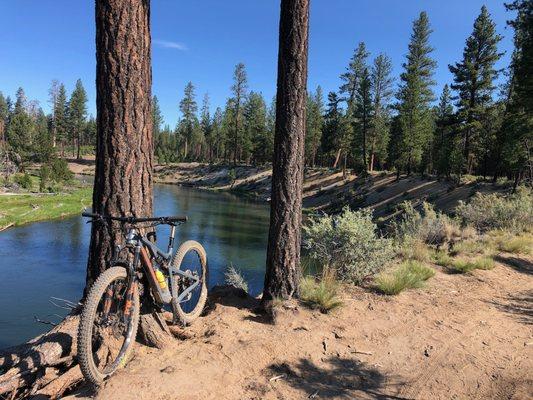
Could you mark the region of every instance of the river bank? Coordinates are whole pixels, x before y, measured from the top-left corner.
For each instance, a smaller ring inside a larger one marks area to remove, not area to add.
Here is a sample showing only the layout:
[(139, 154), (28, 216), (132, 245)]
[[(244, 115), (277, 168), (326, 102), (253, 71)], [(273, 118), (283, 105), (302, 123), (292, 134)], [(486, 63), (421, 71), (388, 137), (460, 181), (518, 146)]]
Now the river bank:
[[(343, 177), (342, 171), (325, 168), (306, 168), (304, 175), (303, 200), (304, 211), (317, 212), (337, 213), (346, 205), (354, 209), (367, 207), (373, 209), (375, 218), (381, 221), (387, 221), (396, 214), (398, 205), (402, 202), (409, 201), (415, 205), (425, 201), (432, 203), (438, 211), (450, 212), (462, 201), (466, 201), (478, 192), (485, 193), (500, 192), (509, 189), (509, 183), (493, 184), (473, 177), (468, 181), (461, 184), (431, 176), (422, 176), (418, 175), (402, 176), (397, 180), (394, 172), (377, 172), (364, 176), (360, 176), (350, 173)], [(270, 166), (236, 166), (219, 164), (213, 165), (193, 162), (158, 165), (154, 166), (154, 181), (158, 183), (188, 186), (206, 190), (227, 191), (262, 202), (270, 202), (271, 172)], [(94, 175), (94, 161), (89, 159), (79, 161), (71, 160), (68, 167), (75, 173)]]

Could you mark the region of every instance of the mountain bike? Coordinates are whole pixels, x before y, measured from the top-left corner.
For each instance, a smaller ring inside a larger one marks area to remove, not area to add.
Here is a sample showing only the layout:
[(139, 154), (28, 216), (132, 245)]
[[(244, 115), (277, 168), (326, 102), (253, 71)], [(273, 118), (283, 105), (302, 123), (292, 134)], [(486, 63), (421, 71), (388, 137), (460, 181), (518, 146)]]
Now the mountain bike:
[[(84, 212), (81, 216), (90, 218), (89, 222), (95, 224), (104, 224), (114, 230), (121, 230), (124, 235), (124, 245), (116, 246), (108, 267), (97, 279), (90, 289), (85, 301), (81, 315), (78, 331), (77, 346), (79, 364), (85, 378), (97, 386), (118, 369), (126, 364), (136, 338), (140, 315), (140, 298), (144, 295), (150, 295), (155, 306), (162, 308), (170, 303), (175, 323), (190, 324), (202, 313), (207, 297), (207, 283), (208, 269), (206, 252), (200, 243), (191, 240), (184, 242), (173, 255), (175, 230), (177, 226), (186, 222), (188, 217), (158, 217), (150, 218), (116, 217)], [(160, 224), (170, 225), (168, 248), (165, 253), (156, 246), (156, 234), (153, 228)]]

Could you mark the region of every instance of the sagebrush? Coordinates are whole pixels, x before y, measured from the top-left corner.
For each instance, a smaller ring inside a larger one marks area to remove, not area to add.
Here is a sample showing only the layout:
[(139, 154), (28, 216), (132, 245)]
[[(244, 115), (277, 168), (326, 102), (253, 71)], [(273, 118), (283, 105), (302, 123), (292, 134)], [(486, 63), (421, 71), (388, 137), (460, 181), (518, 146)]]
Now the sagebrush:
[(457, 214), (465, 225), (471, 225), (483, 232), (495, 229), (505, 230), (516, 233), (531, 230), (533, 226), (533, 196), (531, 188), (523, 187), (519, 187), (516, 192), (508, 195), (496, 194), (488, 194), (476, 193), (469, 203), (466, 203), (461, 201), (456, 209)]
[(243, 276), (242, 272), (230, 264), (226, 269), (224, 275), (226, 284), (243, 290), (248, 293), (248, 284)]
[(393, 244), (392, 240), (378, 236), (376, 224), (372, 221), (372, 212), (367, 210), (352, 211), (345, 207), (340, 215), (335, 216), (325, 215), (321, 217), (311, 219), (309, 224), (304, 227), (304, 248), (308, 250), (309, 257), (319, 262), (323, 268), (334, 270), (338, 279), (359, 284), (366, 278), (380, 271), (387, 265), (394, 255)]

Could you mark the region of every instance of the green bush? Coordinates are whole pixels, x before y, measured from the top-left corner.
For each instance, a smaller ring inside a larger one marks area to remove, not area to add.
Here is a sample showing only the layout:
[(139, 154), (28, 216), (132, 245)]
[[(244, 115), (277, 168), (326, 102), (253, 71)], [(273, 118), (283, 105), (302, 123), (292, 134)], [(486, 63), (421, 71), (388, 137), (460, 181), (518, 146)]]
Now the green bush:
[(341, 301), (338, 297), (339, 285), (338, 283), (331, 274), (325, 274), (319, 280), (311, 276), (304, 277), (300, 283), (300, 300), (313, 309), (318, 309), (322, 312), (325, 313), (342, 305)]
[(449, 256), (447, 252), (440, 250), (442, 251), (439, 251), (435, 252), (433, 260), (434, 260), (434, 263), (443, 267), (448, 267), (454, 262), (453, 258)]
[(346, 206), (340, 215), (334, 216), (325, 216), (311, 219), (310, 223), (304, 227), (304, 248), (308, 250), (309, 257), (317, 261), (324, 269), (334, 271), (339, 279), (358, 284), (368, 277), (380, 271), (390, 261), (394, 254), (392, 240), (384, 238), (378, 236), (376, 226), (372, 220), (372, 214), (370, 210), (351, 211)]
[(435, 271), (431, 268), (413, 260), (409, 260), (404, 262), (397, 268), (392, 271), (379, 274), (375, 280), (376, 289), (385, 294), (390, 295), (396, 295), (406, 289), (417, 288), (422, 286), (424, 282), (435, 275)]
[(225, 278), (225, 283), (248, 292), (248, 285), (246, 281), (241, 272), (241, 271), (237, 270), (234, 266), (230, 264), (226, 269), (224, 274)]
[(29, 174), (25, 173), (24, 174), (15, 176), (14, 181), (23, 188), (26, 189), (31, 189), (32, 187), (32, 180)]
[(59, 158), (56, 158), (51, 161), (50, 166), (50, 179), (58, 183), (64, 182), (68, 182), (73, 179), (74, 174), (69, 170), (67, 160)]
[(462, 220), (464, 224), (471, 225), (481, 231), (486, 231), (494, 229), (500, 229), (515, 232), (529, 231), (533, 225), (533, 196), (532, 189), (524, 187), (519, 187), (516, 193), (507, 195), (495, 194), (487, 194), (477, 193), (468, 204), (461, 201), (456, 209), (456, 213)]
[(39, 190), (40, 192), (44, 192), (46, 188), (48, 181), (49, 183), (51, 171), (49, 166), (44, 164), (43, 164), (40, 169), (39, 173), (40, 177)]
[(519, 236), (517, 237), (503, 237), (498, 239), (498, 250), (509, 253), (518, 254), (524, 254), (529, 255), (532, 251), (532, 238), (525, 236)]
[(449, 217), (444, 214), (435, 211), (431, 203), (423, 202), (421, 211), (417, 211), (410, 202), (407, 201), (400, 204), (400, 209), (404, 212), (399, 220), (392, 223), (392, 228), (396, 239), (402, 242), (417, 240), (427, 244), (436, 245), (441, 245), (445, 243), (449, 240), (455, 229), (453, 222)]

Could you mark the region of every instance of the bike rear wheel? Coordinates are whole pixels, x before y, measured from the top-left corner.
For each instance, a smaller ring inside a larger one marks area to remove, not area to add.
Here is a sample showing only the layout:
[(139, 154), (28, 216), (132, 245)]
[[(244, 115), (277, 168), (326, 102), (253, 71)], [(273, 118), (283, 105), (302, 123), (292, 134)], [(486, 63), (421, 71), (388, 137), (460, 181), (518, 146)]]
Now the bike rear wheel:
[(173, 275), (172, 296), (172, 307), (175, 319), (184, 326), (190, 325), (193, 321), (201, 315), (206, 303), (208, 290), (207, 288), (208, 272), (207, 255), (202, 245), (196, 241), (190, 240), (185, 242), (180, 246), (173, 259), (173, 267), (184, 272), (189, 272), (200, 280), (199, 284), (185, 299), (179, 302), (177, 300), (179, 296), (192, 282), (185, 277), (175, 274)]
[(128, 278), (126, 269), (122, 267), (112, 267), (101, 274), (92, 287), (88, 295), (81, 315), (78, 333), (78, 360), (84, 377), (95, 385), (99, 385), (119, 368), (124, 366), (131, 352), (135, 340), (139, 322), (139, 312), (140, 306), (138, 289), (136, 283), (128, 290)]

